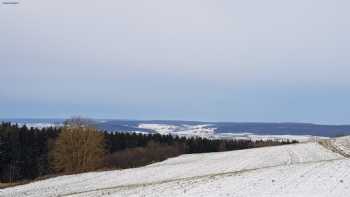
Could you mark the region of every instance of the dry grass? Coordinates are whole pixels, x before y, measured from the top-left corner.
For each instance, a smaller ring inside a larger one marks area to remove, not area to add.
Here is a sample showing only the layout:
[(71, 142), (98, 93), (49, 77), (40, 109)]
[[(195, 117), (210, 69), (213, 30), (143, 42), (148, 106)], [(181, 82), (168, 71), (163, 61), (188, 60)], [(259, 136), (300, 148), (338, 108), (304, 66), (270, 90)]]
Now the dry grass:
[(12, 187), (25, 184), (29, 183), (31, 181), (19, 181), (21, 182), (7, 183), (0, 183), (0, 189), (6, 189), (4, 188)]

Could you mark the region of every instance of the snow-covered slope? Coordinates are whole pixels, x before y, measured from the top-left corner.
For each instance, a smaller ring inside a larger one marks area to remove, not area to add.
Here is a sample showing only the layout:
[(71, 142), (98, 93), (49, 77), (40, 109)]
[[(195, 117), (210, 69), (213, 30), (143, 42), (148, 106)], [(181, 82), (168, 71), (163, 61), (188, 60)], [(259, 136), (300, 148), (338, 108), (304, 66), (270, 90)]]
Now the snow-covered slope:
[(350, 158), (350, 136), (344, 136), (346, 137), (341, 137), (335, 138), (328, 140), (321, 140), (321, 144), (328, 148), (329, 149), (333, 150), (333, 151), (343, 155), (344, 156)]
[(204, 125), (178, 125), (158, 124), (147, 124), (143, 123), (138, 126), (139, 128), (146, 129), (150, 129), (155, 131), (160, 134), (170, 134), (188, 137), (192, 136), (196, 136), (210, 138), (214, 137), (215, 132), (215, 128), (208, 127), (211, 125), (202, 124)]
[[(312, 141), (314, 138), (314, 136), (308, 135), (258, 135), (251, 133), (247, 133), (234, 131), (225, 133), (220, 133), (216, 132), (216, 128), (210, 127), (213, 126), (209, 124), (193, 125), (187, 125), (185, 124), (181, 125), (155, 124), (143, 123), (138, 125), (138, 128), (152, 130), (157, 133), (164, 135), (168, 135), (168, 134), (180, 136), (185, 137), (199, 137), (211, 139), (234, 139), (253, 140), (251, 141), (260, 140), (280, 140), (284, 141), (289, 140), (296, 140), (300, 142)], [(322, 137), (323, 139), (327, 139), (327, 137)]]
[(194, 196), (221, 196), (244, 197), (339, 197), (348, 197), (350, 190), (350, 182), (349, 173), (350, 160), (332, 160), (330, 161), (306, 163), (253, 170), (249, 170), (237, 173), (232, 173), (220, 174), (209, 176), (200, 177), (193, 179), (186, 179), (150, 185), (145, 185), (140, 187), (124, 188), (120, 188), (102, 191), (96, 191), (89, 193), (82, 193), (76, 196), (89, 196), (91, 197), (106, 194), (108, 191), (111, 195), (118, 196)]
[(11, 196), (15, 197), (26, 196), (32, 197), (37, 196), (313, 196), (346, 196), (350, 190), (350, 161), (339, 154), (333, 152), (316, 143), (297, 144), (227, 152), (185, 155), (141, 168), (89, 173), (58, 177), (0, 191), (0, 196)]

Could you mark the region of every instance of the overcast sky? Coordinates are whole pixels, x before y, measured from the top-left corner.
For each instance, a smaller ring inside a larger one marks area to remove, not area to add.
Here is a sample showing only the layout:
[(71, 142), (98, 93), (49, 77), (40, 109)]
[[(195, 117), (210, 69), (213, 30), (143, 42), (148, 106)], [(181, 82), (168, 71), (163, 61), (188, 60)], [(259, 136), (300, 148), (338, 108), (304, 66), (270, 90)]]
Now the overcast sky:
[(269, 0), (132, 0), (125, 1), (115, 0), (58, 0), (54, 1), (40, 0), (20, 0), (18, 5), (0, 5), (0, 118), (36, 117), (41, 118), (67, 117), (78, 114), (95, 118), (168, 119), (221, 121), (306, 122), (341, 124), (350, 123), (350, 0), (295, 0), (291, 1)]

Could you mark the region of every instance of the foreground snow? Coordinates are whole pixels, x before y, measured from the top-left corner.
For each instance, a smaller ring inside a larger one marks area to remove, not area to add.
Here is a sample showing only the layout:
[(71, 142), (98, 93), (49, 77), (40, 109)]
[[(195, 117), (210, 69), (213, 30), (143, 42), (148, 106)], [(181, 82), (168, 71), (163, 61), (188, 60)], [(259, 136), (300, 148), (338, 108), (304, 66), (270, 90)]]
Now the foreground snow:
[(346, 196), (350, 190), (350, 161), (339, 154), (333, 152), (316, 143), (297, 144), (217, 153), (197, 154), (185, 155), (148, 166), (134, 169), (87, 173), (75, 175), (64, 176), (36, 182), (26, 185), (0, 190), (0, 196), (11, 196), (15, 197), (26, 196), (32, 197), (37, 196), (154, 196)]
[(321, 144), (323, 145), (329, 149), (333, 150), (333, 152), (336, 152), (346, 157), (350, 158), (350, 136), (346, 136), (344, 137), (340, 137), (329, 140), (321, 140)]
[(220, 174), (192, 179), (188, 179), (152, 185), (146, 185), (141, 187), (121, 188), (81, 194), (77, 196), (96, 196), (105, 194), (108, 192), (117, 196), (200, 196), (234, 196), (241, 197), (260, 196), (272, 197), (270, 196), (281, 197), (327, 197), (344, 197), (349, 196), (350, 188), (349, 168), (350, 164), (349, 160), (332, 160), (327, 162), (300, 164), (286, 166), (282, 166), (235, 173)]

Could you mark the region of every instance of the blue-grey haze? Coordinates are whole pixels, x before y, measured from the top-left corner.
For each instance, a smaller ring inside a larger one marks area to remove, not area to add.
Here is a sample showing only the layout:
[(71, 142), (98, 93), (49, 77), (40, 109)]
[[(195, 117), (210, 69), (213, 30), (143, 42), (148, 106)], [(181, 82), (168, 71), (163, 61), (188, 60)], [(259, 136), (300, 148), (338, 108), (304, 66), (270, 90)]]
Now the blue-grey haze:
[(156, 0), (106, 1), (79, 0), (71, 1), (19, 0), (19, 5), (0, 5), (0, 118), (40, 117), (66, 117), (78, 114), (98, 118), (171, 119), (212, 121), (307, 122), (345, 124), (350, 122), (350, 36), (350, 0), (297, 0), (291, 1), (269, 0), (216, 0)]

